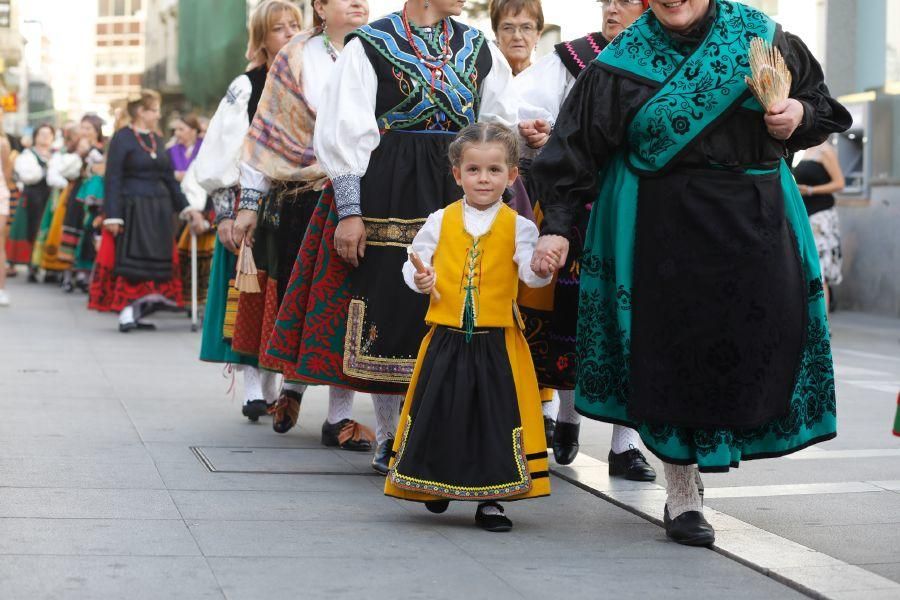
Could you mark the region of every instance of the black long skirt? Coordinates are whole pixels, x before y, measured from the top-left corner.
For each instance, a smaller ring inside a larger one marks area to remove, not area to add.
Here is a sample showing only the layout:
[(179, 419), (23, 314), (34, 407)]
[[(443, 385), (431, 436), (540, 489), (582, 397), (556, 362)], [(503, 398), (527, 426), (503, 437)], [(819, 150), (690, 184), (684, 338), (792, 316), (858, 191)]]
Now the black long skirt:
[(687, 427), (719, 429), (752, 428), (785, 416), (789, 411), (798, 366), (805, 341), (807, 291), (796, 240), (787, 219), (779, 173), (756, 175), (706, 170), (684, 170), (658, 178), (640, 180), (635, 247), (632, 340), (632, 395), (628, 405), (629, 415), (637, 421)]
[(151, 197), (124, 196), (124, 214), (125, 224), (122, 236), (116, 245), (116, 252), (114, 274), (132, 281), (145, 281), (166, 282), (173, 278), (173, 245), (175, 241), (175, 220), (173, 214), (172, 202), (168, 194)]
[(482, 500), (520, 495), (532, 486), (522, 439), (522, 426), (513, 374), (507, 354), (504, 329), (478, 329), (469, 342), (464, 332), (439, 326), (435, 331), (423, 360), (397, 459), (390, 474), (391, 482), (401, 488), (457, 500)]
[(453, 179), (447, 152), (454, 135), (439, 133), (391, 132), (384, 134), (377, 150), (373, 153), (367, 175), (362, 179), (361, 204), (367, 235), (365, 256), (350, 277), (351, 293), (354, 301), (350, 307), (348, 322), (348, 338), (350, 345), (344, 352), (353, 359), (345, 362), (345, 373), (358, 379), (404, 383), (410, 380), (420, 342), (427, 332), (424, 319), (428, 304), (427, 297), (410, 290), (402, 281), (402, 265), (407, 259), (406, 248), (430, 214), (460, 199), (463, 193)]

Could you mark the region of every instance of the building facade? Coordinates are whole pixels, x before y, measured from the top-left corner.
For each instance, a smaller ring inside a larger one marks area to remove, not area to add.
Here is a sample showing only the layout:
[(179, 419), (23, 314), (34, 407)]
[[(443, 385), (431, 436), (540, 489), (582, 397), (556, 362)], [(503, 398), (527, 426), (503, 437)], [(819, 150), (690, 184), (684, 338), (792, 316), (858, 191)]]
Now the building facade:
[(145, 24), (146, 20), (145, 4), (148, 0), (97, 0), (97, 14), (95, 32), (94, 91), (94, 104), (108, 107), (114, 102), (140, 91), (146, 64)]

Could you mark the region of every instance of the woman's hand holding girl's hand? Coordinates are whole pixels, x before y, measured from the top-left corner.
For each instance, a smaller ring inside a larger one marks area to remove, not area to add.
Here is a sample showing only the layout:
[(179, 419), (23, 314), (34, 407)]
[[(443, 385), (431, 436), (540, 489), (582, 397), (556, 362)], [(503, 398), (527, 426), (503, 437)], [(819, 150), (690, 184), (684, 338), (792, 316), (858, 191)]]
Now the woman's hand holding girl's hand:
[(122, 225), (118, 223), (108, 223), (103, 225), (104, 229), (110, 233), (114, 237), (118, 236), (122, 230)]
[(414, 281), (419, 291), (424, 294), (430, 294), (434, 289), (436, 280), (435, 275), (435, 270), (431, 267), (427, 267), (427, 271), (424, 273), (414, 273)]
[(539, 238), (534, 253), (531, 264), (532, 270), (540, 277), (546, 278), (564, 265), (566, 261), (569, 249), (569, 243), (567, 238), (557, 235), (544, 235)]

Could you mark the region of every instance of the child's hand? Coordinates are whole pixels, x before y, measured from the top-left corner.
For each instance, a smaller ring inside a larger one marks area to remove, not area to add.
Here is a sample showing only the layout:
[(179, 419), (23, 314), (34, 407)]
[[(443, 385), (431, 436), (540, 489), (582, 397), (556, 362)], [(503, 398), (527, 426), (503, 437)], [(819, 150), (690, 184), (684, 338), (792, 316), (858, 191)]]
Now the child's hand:
[(429, 294), (433, 291), (435, 284), (435, 273), (433, 267), (427, 267), (425, 273), (414, 273), (414, 281), (419, 291), (424, 294)]

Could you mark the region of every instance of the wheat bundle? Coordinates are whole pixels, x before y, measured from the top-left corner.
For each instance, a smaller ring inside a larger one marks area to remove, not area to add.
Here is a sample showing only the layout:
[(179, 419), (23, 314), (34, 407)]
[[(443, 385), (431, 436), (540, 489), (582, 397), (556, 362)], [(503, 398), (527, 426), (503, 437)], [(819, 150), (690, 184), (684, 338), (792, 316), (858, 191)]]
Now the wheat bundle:
[[(409, 259), (419, 274), (424, 274), (428, 272), (424, 263), (415, 251), (413, 251), (412, 247), (408, 247), (407, 251)], [(441, 296), (435, 287), (431, 292), (431, 296), (434, 301), (438, 303), (441, 299)]]
[(750, 90), (767, 112), (778, 102), (788, 99), (791, 85), (792, 77), (780, 51), (761, 38), (756, 37), (751, 41), (749, 56), (751, 76), (745, 78)]
[(237, 269), (234, 288), (243, 293), (260, 293), (261, 290), (258, 279), (258, 271), (253, 258), (252, 250), (245, 244), (241, 242), (237, 263)]

